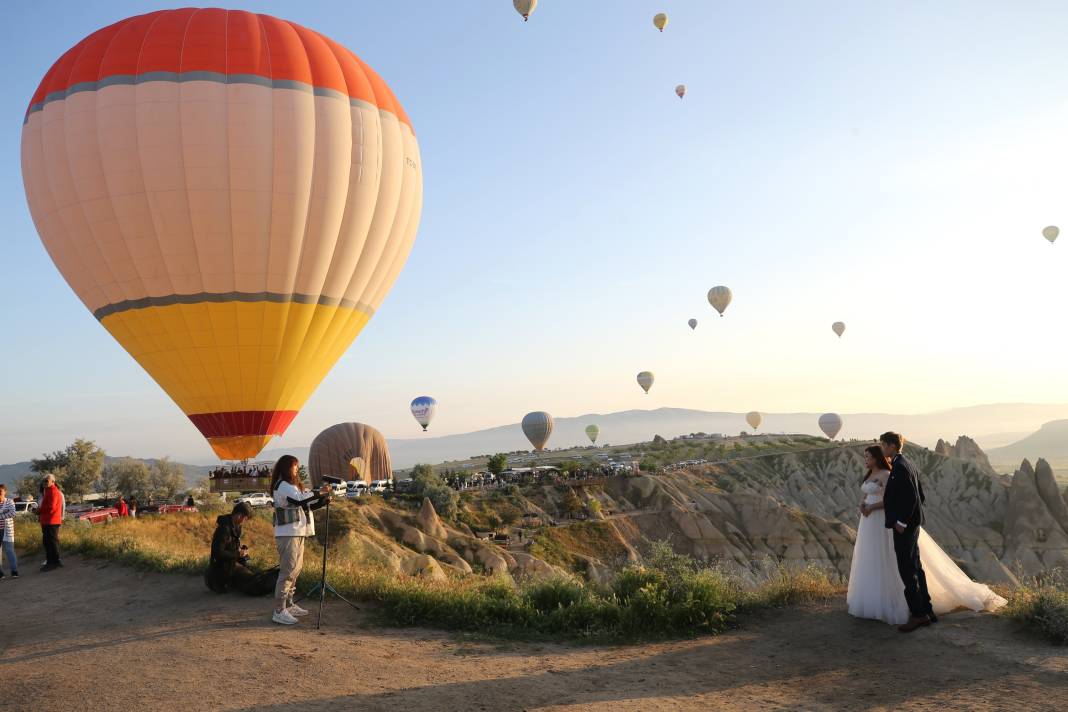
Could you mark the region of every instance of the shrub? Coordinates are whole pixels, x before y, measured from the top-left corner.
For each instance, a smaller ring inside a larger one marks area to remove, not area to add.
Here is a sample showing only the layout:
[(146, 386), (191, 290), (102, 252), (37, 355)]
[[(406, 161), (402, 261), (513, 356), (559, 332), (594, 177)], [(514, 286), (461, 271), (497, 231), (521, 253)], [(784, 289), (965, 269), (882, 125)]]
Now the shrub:
[(1068, 575), (1064, 570), (1056, 570), (1024, 581), (1010, 596), (1008, 605), (1003, 609), (1004, 613), (1036, 630), (1053, 642), (1059, 644), (1068, 644)]

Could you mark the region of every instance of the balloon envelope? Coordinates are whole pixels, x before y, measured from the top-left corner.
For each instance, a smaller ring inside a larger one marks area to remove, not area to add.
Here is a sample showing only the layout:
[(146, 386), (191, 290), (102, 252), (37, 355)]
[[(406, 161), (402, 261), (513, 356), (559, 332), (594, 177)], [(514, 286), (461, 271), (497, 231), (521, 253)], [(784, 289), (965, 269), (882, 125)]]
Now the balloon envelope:
[(758, 429), (762, 422), (762, 414), (756, 411), (751, 412), (747, 413), (746, 418), (747, 423), (754, 429)]
[(22, 131), (22, 170), (28, 205), (44, 246), (69, 285), (94, 316), (170, 396), (224, 460), (254, 457), (272, 437), (283, 433), (314, 390), (370, 319), (401, 271), (415, 237), (422, 203), (421, 161), (410, 120), (384, 81), (352, 52), (323, 35), (284, 20), (243, 11), (189, 8), (154, 12), (126, 19), (94, 32), (63, 55), (47, 73), (28, 104)]
[(668, 23), (668, 17), (666, 13), (659, 13), (654, 16), (653, 21), (654, 26), (660, 31), (662, 32)]
[(716, 286), (709, 290), (707, 297), (708, 301), (717, 311), (722, 316), (725, 310), (731, 302), (732, 298), (732, 292), (727, 286)]
[(595, 444), (599, 434), (599, 427), (594, 424), (590, 424), (585, 428), (585, 432), (589, 439), (590, 439), (591, 443)]
[(340, 477), (346, 480), (362, 480), (369, 482), (373, 480), (392, 479), (392, 471), (390, 453), (384, 436), (373, 427), (359, 423), (349, 422), (334, 425), (321, 432), (313, 441), (310, 448), (308, 462), (309, 475), (314, 486), (320, 486), (323, 475)]
[(829, 439), (833, 440), (841, 430), (843, 422), (840, 416), (834, 413), (827, 413), (820, 416), (818, 423), (820, 428)]
[(688, 320), (688, 324), (691, 329), (696, 329), (696, 327), (698, 323), (696, 319), (692, 318)]
[(536, 9), (538, 0), (513, 0), (513, 5), (517, 12), (522, 15), (524, 22), (528, 20), (530, 14)]
[(675, 92), (680, 99), (683, 98), (686, 92), (686, 87), (684, 84), (680, 84), (675, 87)]
[(435, 416), (437, 403), (434, 398), (427, 396), (421, 396), (414, 399), (410, 405), (410, 409), (413, 416), (422, 427), (423, 431), (426, 431), (428, 426)]
[(846, 328), (844, 323), (839, 321), (832, 324), (832, 329), (835, 334), (840, 338), (843, 334)]
[(645, 392), (647, 395), (654, 382), (655, 378), (653, 373), (649, 371), (644, 371), (637, 374), (637, 382)]
[(535, 450), (543, 450), (551, 435), (553, 428), (553, 421), (552, 417), (549, 413), (540, 411), (528, 413), (522, 420), (522, 429), (524, 433), (533, 446)]
[(1056, 226), (1048, 226), (1041, 231), (1043, 235), (1051, 244), (1055, 241), (1059, 235), (1059, 228)]

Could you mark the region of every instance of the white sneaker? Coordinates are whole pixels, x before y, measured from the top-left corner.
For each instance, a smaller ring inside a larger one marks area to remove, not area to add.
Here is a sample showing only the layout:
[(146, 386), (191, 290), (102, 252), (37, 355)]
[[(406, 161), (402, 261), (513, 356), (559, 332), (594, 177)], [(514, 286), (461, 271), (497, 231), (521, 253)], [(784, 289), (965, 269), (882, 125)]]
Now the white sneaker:
[(290, 614), (287, 609), (282, 611), (283, 612), (274, 611), (272, 615), (272, 619), (274, 622), (286, 625), (292, 625), (298, 623), (297, 619)]
[(296, 604), (291, 602), (289, 606), (285, 609), (291, 616), (300, 617), (308, 615), (309, 611), (303, 608)]

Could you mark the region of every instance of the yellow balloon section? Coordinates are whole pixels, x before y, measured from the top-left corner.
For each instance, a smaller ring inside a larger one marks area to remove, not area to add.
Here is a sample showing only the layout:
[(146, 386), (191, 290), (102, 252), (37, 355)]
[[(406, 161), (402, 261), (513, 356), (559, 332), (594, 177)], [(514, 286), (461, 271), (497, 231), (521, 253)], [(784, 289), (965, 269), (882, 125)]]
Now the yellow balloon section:
[(156, 12), (127, 19), (93, 33), (64, 54), (45, 75), (27, 109), (22, 138), (22, 168), (28, 203), (41, 239), (61, 273), (89, 310), (177, 403), (224, 460), (254, 457), (272, 437), (281, 434), (380, 305), (405, 263), (417, 231), (422, 203), (422, 178), (418, 145), (409, 120), (387, 85), (353, 53), (328, 38), (293, 23), (243, 11), (191, 8)]

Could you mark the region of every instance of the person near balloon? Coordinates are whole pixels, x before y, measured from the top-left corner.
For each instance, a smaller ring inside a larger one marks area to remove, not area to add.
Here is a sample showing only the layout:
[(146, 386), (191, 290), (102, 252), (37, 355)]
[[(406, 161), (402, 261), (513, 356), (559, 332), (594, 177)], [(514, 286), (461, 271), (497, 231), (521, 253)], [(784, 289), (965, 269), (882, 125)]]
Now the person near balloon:
[[(0, 547), (3, 561), (7, 564), (12, 578), (19, 578), (17, 559), (14, 547), (15, 528), (14, 523), (16, 512), (14, 501), (7, 496), (7, 485), (0, 482)], [(4, 574), (0, 565), (0, 578), (4, 578)]]
[(125, 500), (121, 494), (116, 505), (117, 512), (119, 517), (129, 517), (129, 508)]
[(976, 611), (995, 610), (1007, 603), (985, 585), (972, 581), (923, 529), (925, 497), (918, 470), (901, 452), (905, 440), (898, 433), (886, 433), (880, 437), (880, 444), (867, 447), (863, 454), (866, 471), (860, 486), (863, 497), (848, 585), (847, 602), (848, 612), (855, 617), (878, 620), (898, 626), (900, 631), (907, 633), (936, 622), (937, 616), (963, 607)]
[(39, 521), (42, 531), (42, 541), (46, 554), (46, 560), (40, 571), (47, 572), (63, 566), (60, 559), (59, 542), (59, 532), (65, 512), (65, 497), (58, 486), (52, 473), (47, 473), (42, 482), (41, 498), (38, 513)]
[(298, 458), (285, 454), (276, 463), (273, 470), (271, 489), (274, 499), (274, 532), (279, 558), (279, 573), (275, 591), (275, 607), (271, 617), (274, 622), (286, 625), (297, 624), (297, 617), (307, 615), (308, 611), (297, 605), (294, 600), (296, 582), (302, 569), (305, 539), (315, 535), (314, 518), (310, 512), (325, 505), (330, 500), (330, 486), (325, 484), (319, 492), (306, 492), (300, 476)]

